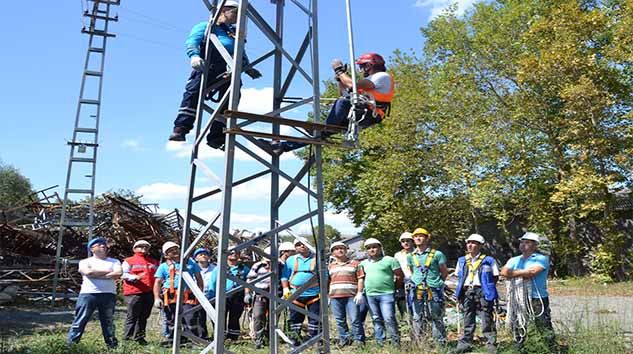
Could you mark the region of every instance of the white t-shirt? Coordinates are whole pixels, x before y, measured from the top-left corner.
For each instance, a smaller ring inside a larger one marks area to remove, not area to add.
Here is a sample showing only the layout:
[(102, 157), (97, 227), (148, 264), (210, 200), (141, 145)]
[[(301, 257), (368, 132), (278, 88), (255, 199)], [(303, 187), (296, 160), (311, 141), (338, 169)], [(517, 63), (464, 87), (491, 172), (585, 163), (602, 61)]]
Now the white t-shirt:
[[(83, 275), (83, 278), (80, 293), (109, 293), (116, 294), (116, 281), (112, 279), (93, 278)], [(94, 257), (90, 257), (80, 261), (79, 265), (80, 269), (83, 267), (101, 271), (114, 271), (115, 267), (121, 267), (120, 261), (112, 258), (101, 259)]]
[(370, 80), (374, 85), (376, 90), (380, 93), (386, 94), (390, 92), (392, 83), (392, 78), (388, 73), (384, 72), (378, 72), (373, 74), (366, 77), (365, 79)]
[(408, 258), (408, 253), (405, 253), (403, 249), (394, 255), (394, 257), (400, 264), (405, 277), (405, 279), (410, 279), (412, 274), (410, 269), (408, 265), (408, 261), (407, 256)]

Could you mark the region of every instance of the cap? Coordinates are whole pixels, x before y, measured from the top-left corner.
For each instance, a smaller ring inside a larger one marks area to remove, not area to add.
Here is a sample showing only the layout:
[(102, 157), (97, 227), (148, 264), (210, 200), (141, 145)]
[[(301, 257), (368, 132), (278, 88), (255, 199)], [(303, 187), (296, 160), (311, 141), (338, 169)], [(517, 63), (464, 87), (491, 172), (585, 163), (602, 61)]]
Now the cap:
[(539, 243), (540, 239), (540, 237), (538, 234), (531, 232), (526, 232), (521, 238), (520, 240), (529, 240)]
[(412, 234), (412, 236), (418, 235), (419, 234), (425, 235), (430, 237), (430, 235), (429, 231), (425, 229), (420, 227), (421, 228), (416, 228)]
[(278, 252), (286, 251), (295, 251), (295, 248), (293, 243), (289, 242), (282, 242), (279, 246)]
[(466, 242), (473, 241), (477, 242), (481, 244), (485, 244), (486, 242), (483, 236), (479, 234), (471, 234), (466, 240)]
[(413, 240), (412, 239), (412, 233), (409, 232), (405, 232), (400, 235), (399, 240), (400, 241), (407, 239)]
[(149, 242), (145, 240), (139, 240), (135, 242), (133, 246), (133, 249), (139, 246), (145, 245), (145, 246), (149, 247), (151, 246)]
[(168, 241), (164, 243), (162, 247), (162, 253), (165, 254), (167, 250), (168, 250), (174, 247), (180, 247), (179, 245), (174, 242), (170, 241)]
[(107, 245), (107, 240), (104, 238), (98, 237), (100, 238), (95, 238), (89, 241), (86, 248), (91, 249), (91, 247), (97, 244), (102, 244)]
[(340, 241), (335, 241), (337, 242), (333, 242), (330, 247), (330, 253), (336, 247), (341, 247), (341, 246), (346, 248), (347, 250), (348, 248), (347, 244), (344, 243)]
[(194, 258), (198, 255), (202, 253), (206, 253), (209, 257), (210, 255), (210, 250), (206, 248), (197, 248), (193, 253), (192, 257)]
[(382, 246), (381, 242), (377, 239), (373, 238), (370, 238), (364, 241), (363, 247), (365, 247), (365, 248), (369, 245), (376, 244), (382, 247)]
[(295, 239), (293, 243), (293, 246), (297, 246), (295, 245), (302, 243), (300, 244), (304, 244), (304, 242), (298, 239)]

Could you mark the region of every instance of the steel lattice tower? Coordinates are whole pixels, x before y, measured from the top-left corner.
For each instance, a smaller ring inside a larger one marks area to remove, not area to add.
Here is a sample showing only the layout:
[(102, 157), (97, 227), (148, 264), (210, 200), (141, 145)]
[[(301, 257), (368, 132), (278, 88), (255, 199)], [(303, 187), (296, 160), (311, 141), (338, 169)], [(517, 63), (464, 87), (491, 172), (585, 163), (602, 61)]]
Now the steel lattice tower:
[[(195, 248), (208, 237), (217, 237), (218, 245), (217, 258), (219, 270), (216, 287), (217, 296), (212, 304), (197, 286), (193, 278), (185, 271), (180, 278), (175, 330), (172, 352), (179, 353), (180, 333), (195, 341), (197, 339), (181, 331), (183, 287), (184, 283), (191, 289), (214, 325), (214, 341), (201, 352), (230, 353), (224, 346), (227, 296), (246, 288), (269, 299), (269, 353), (279, 353), (280, 345), (278, 314), (289, 307), (319, 321), (321, 330), (317, 336), (290, 350), (290, 353), (297, 353), (317, 344), (321, 352), (329, 353), (329, 334), (327, 296), (327, 288), (324, 283), (320, 288), (320, 315), (316, 316), (293, 303), (306, 289), (326, 278), (326, 265), (322, 168), (322, 145), (332, 144), (320, 138), (321, 131), (330, 130), (340, 132), (346, 130), (321, 124), (318, 54), (317, 0), (307, 0), (307, 5), (300, 0), (271, 0), (269, 4), (257, 1), (257, 7), (274, 6), (274, 22), (268, 23), (256, 8), (255, 2), (242, 0), (238, 9), (236, 44), (233, 53), (228, 53), (211, 31), (207, 28), (206, 55), (210, 53), (212, 46), (221, 54), (231, 69), (230, 88), (217, 105), (218, 108), (228, 101), (230, 110), (222, 112), (213, 109), (204, 102), (207, 91), (201, 89), (196, 113), (195, 142), (192, 149), (185, 221), (181, 247), (181, 263), (186, 263)], [(280, 275), (276, 266), (272, 266), (270, 272), (249, 283), (225, 272), (228, 252), (248, 249), (270, 260), (273, 265), (277, 264), (279, 233), (314, 217), (317, 221), (316, 254), (318, 272), (289, 298), (283, 299), (277, 291)], [(231, 218), (233, 189), (237, 185), (270, 175), (270, 215), (269, 230), (250, 240), (243, 241), (231, 235)], [(273, 59), (273, 110), (264, 115), (238, 111), (239, 92), (241, 84), (240, 77), (242, 72), (269, 58)], [(202, 193), (195, 191), (196, 181), (203, 177), (215, 178), (198, 153), (212, 122), (217, 119), (226, 122), (224, 172), (220, 187), (211, 191)], [(280, 157), (270, 150), (268, 158), (263, 158), (249, 148), (249, 144), (264, 147), (256, 137), (303, 142), (311, 145), (310, 152), (299, 171), (284, 171), (280, 166)], [(307, 18), (305, 34), (295, 55), (290, 54), (284, 38), (284, 18), (289, 6)], [(247, 25), (256, 27), (275, 48), (255, 60), (247, 68), (242, 62)], [(279, 216), (288, 196), (295, 190), (303, 191), (318, 207), (284, 223), (280, 222)], [(264, 170), (236, 179), (236, 151), (241, 151), (260, 163)], [(221, 194), (221, 210), (214, 218), (204, 219), (199, 214), (204, 211), (199, 202), (219, 193)], [(316, 123), (282, 118), (281, 114), (305, 105), (310, 105)], [(291, 85), (298, 78), (304, 79), (313, 89), (308, 97), (291, 96), (289, 92)], [(209, 28), (214, 24), (225, 1), (203, 0), (210, 12)], [(281, 125), (303, 130), (305, 137), (279, 135)], [(254, 283), (267, 278), (271, 280), (271, 292), (254, 287)], [(243, 129), (254, 123), (269, 124), (269, 131)], [(302, 181), (311, 171), (315, 177), (315, 190)], [(202, 226), (201, 230), (193, 240), (190, 230), (193, 223)], [(226, 279), (236, 282), (240, 286), (226, 292)], [(201, 88), (207, 87), (208, 67), (203, 72)], [(308, 52), (309, 69), (305, 70), (301, 64)], [(271, 245), (271, 254), (265, 254), (261, 243)], [(282, 191), (280, 180), (285, 180), (290, 184)], [(284, 64), (289, 67), (284, 72)]]
[[(67, 228), (78, 228), (87, 229), (89, 240), (93, 238), (94, 203), (99, 124), (100, 118), (102, 89), (107, 39), (116, 35), (108, 32), (110, 21), (118, 21), (118, 16), (111, 16), (112, 6), (120, 6), (120, 0), (89, 0), (92, 4), (91, 8), (84, 11), (83, 16), (89, 19), (89, 26), (82, 28), (82, 32), (89, 36), (88, 46), (83, 71), (73, 131), (72, 140), (68, 142), (70, 149), (64, 195), (57, 242), (55, 272), (51, 304), (54, 305), (57, 293), (57, 289), (61, 264), (67, 262), (62, 248), (64, 234)], [(84, 214), (69, 215), (69, 208), (78, 205), (89, 211)]]

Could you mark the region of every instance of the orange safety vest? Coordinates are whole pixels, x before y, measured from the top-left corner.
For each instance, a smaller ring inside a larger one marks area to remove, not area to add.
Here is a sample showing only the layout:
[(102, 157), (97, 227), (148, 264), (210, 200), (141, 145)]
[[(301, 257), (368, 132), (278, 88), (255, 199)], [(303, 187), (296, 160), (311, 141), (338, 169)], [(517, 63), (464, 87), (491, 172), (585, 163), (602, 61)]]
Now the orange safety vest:
[[(295, 257), (294, 269), (292, 274), (288, 281), (290, 286), (295, 289), (301, 286), (296, 286), (292, 284), (292, 281), (298, 272), (299, 265), (299, 261), (298, 257)], [(307, 301), (305, 304), (297, 300), (292, 301), (294, 304), (301, 307), (306, 307), (311, 304), (314, 303), (320, 299), (320, 294), (315, 297)], [(307, 272), (315, 274), (316, 264), (316, 255), (313, 255), (313, 258), (311, 262), (309, 271), (301, 271), (303, 272)]]
[(391, 79), (391, 85), (390, 89), (388, 93), (384, 93), (378, 92), (375, 88), (369, 89), (363, 89), (359, 88), (358, 92), (362, 94), (370, 94), (375, 99), (376, 103), (376, 112), (383, 120), (385, 116), (389, 116), (391, 104), (394, 95), (395, 87), (395, 83), (392, 76), (387, 73)]
[[(170, 280), (170, 284), (169, 288), (163, 291), (164, 300), (163, 304), (166, 306), (170, 304), (175, 304), (177, 301), (177, 295), (178, 293), (174, 287), (176, 270), (174, 263), (169, 264)], [(193, 295), (190, 289), (184, 289), (184, 304), (197, 305), (198, 303), (197, 299)]]

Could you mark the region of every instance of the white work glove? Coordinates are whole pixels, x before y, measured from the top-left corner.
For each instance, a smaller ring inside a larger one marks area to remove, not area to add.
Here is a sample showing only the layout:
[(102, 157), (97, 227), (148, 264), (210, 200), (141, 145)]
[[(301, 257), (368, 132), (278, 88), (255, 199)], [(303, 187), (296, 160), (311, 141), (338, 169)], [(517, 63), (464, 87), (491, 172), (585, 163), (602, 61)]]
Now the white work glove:
[(283, 293), (282, 297), (285, 299), (289, 298), (291, 294), (290, 289), (288, 288), (283, 288)]
[(357, 293), (353, 300), (356, 305), (361, 305), (365, 304), (365, 299), (362, 293)]
[(253, 79), (257, 79), (263, 76), (262, 75), (258, 70), (254, 68), (251, 68), (245, 71), (245, 73), (250, 77)]
[(162, 300), (158, 299), (155, 299), (154, 303), (154, 307), (159, 308), (157, 309), (161, 309), (163, 307), (163, 303)]
[(203, 59), (198, 56), (195, 56), (191, 58), (191, 66), (194, 70), (201, 71), (205, 68), (204, 67), (205, 63)]

